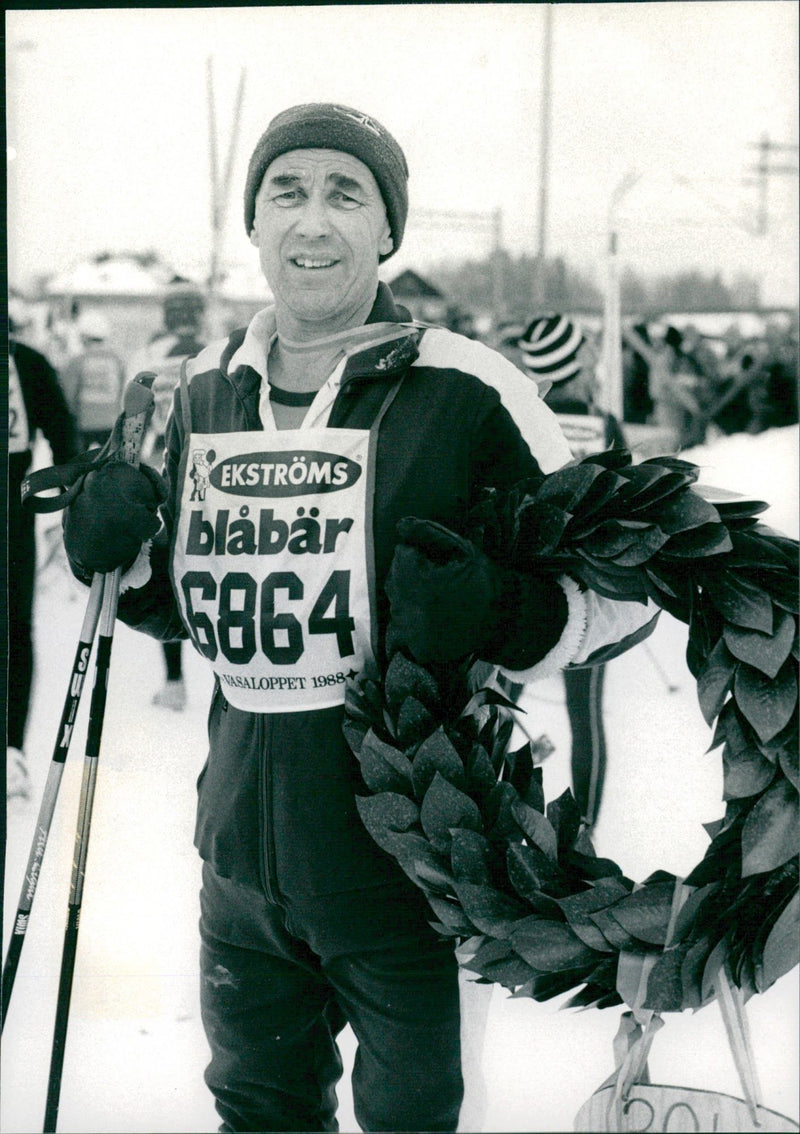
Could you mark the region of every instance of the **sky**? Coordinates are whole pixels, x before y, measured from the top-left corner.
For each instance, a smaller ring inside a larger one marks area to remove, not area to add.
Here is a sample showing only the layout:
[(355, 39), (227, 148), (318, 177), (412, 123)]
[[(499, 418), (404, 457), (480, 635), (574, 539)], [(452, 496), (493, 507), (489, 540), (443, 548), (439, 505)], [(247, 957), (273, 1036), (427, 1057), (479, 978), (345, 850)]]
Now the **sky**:
[[(720, 272), (729, 283), (741, 272), (759, 279), (765, 303), (798, 303), (798, 175), (777, 172), (769, 178), (768, 232), (755, 235), (758, 186), (747, 183), (761, 137), (795, 149), (770, 153), (769, 164), (798, 166), (798, 6), (789, 0), (678, 0), (668, 3), (559, 3), (551, 5), (550, 140), (543, 230), (540, 190), (546, 4), (287, 5), (263, 7), (60, 9), (6, 11), (9, 282), (22, 287), (35, 275), (65, 270), (98, 251), (155, 248), (179, 269), (201, 280), (207, 274), (211, 249), (208, 67), (211, 60), (219, 167), (225, 165), (232, 135), (237, 87), (243, 72), (245, 84), (226, 215), (223, 263), (257, 271), (257, 258), (245, 235), (240, 200), (249, 154), (273, 114), (303, 101), (340, 101), (375, 115), (399, 140), (409, 160), (411, 209), (404, 245), (386, 265), (388, 273), (489, 253), (493, 240), (492, 216), (499, 216), (501, 244), (512, 254), (536, 253), (542, 230), (547, 255), (563, 255), (603, 284), (609, 228), (616, 230), (621, 262), (650, 275), (692, 269)], [(638, 179), (612, 210), (612, 201), (629, 176)]]

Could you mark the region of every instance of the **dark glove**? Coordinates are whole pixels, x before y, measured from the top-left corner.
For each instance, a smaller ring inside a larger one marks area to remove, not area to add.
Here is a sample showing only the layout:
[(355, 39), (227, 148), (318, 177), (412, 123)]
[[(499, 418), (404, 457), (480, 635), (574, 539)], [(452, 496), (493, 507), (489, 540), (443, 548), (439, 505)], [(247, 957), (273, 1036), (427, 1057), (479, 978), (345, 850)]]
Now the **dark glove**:
[(143, 542), (153, 537), (159, 528), (158, 506), (166, 497), (166, 489), (162, 477), (153, 469), (144, 465), (138, 467), (119, 461), (111, 461), (86, 475), (81, 490), (65, 511), (63, 523), (65, 550), (75, 573), (82, 577), (95, 572), (106, 573), (118, 567), (128, 567), (136, 558)]
[(404, 645), (419, 663), (454, 661), (474, 653), (483, 660), (514, 670), (528, 669), (544, 656), (560, 637), (567, 620), (567, 602), (562, 590), (553, 577), (519, 573), (499, 566), (469, 541), (436, 523), (409, 517), (398, 523), (398, 542), (385, 587), (392, 607), (386, 646), (389, 652)]

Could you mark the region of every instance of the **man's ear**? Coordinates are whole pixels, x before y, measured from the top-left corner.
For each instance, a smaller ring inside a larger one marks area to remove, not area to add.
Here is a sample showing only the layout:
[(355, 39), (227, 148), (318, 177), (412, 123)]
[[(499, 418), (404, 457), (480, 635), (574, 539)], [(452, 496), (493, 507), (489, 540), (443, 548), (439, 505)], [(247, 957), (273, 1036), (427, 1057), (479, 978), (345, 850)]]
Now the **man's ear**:
[(378, 249), (381, 256), (387, 255), (392, 252), (394, 248), (394, 244), (388, 224), (379, 243)]
[(259, 237), (257, 227), (257, 222), (254, 220), (253, 224), (250, 231), (249, 238), (250, 242), (254, 247), (259, 248)]

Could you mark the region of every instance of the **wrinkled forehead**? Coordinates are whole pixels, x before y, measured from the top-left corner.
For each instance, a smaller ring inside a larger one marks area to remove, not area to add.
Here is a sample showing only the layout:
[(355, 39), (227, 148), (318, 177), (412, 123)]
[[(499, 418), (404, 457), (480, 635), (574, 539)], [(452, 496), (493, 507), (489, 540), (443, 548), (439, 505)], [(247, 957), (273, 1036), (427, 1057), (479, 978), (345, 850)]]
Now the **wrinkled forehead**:
[(348, 179), (357, 183), (366, 191), (380, 196), (380, 191), (373, 173), (365, 163), (353, 155), (343, 151), (313, 148), (288, 151), (277, 156), (266, 169), (260, 189), (271, 183), (282, 183), (290, 178), (301, 183), (311, 182), (320, 178), (335, 180)]

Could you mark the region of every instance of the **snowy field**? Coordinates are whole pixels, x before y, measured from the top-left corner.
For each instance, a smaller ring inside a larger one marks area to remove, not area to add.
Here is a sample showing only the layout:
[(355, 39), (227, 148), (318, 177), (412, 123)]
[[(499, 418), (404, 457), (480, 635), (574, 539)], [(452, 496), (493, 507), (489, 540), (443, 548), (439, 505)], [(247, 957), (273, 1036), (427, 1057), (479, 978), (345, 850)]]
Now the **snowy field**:
[[(109, 694), (91, 834), (58, 1125), (62, 1132), (212, 1132), (219, 1124), (201, 1076), (208, 1053), (199, 1017), (197, 964), (199, 863), (192, 845), (195, 781), (206, 756), (205, 717), (212, 682), (203, 660), (184, 647), (189, 703), (183, 714), (149, 704), (164, 675), (160, 646), (120, 624), (114, 638)], [(650, 642), (608, 665), (604, 711), (610, 763), (595, 842), (597, 853), (615, 858), (630, 877), (641, 880), (658, 867), (684, 875), (701, 858), (708, 841), (701, 824), (722, 816), (720, 759), (706, 752), (710, 739), (684, 659), (686, 630), (665, 615)], [(559, 1011), (559, 1002), (512, 1001), (503, 989), (490, 989), (487, 1041), (483, 1061), (487, 1103), (481, 1120), (474, 1088), (463, 1126), (488, 1131), (571, 1131), (579, 1107), (613, 1070), (612, 1042), (622, 1009)], [(14, 1134), (42, 1129), (88, 706), (86, 695), (66, 769), (3, 1039), (0, 1132)], [(86, 599), (58, 556), (40, 572), (36, 611), (37, 672), (27, 744), (34, 788), (34, 801), (8, 815), (3, 956), (15, 913)], [(798, 431), (791, 428), (726, 439), (686, 455), (703, 467), (702, 481), (763, 498), (773, 505), (765, 520), (797, 538)], [(650, 1053), (651, 1080), (742, 1095), (717, 1007), (712, 1004), (698, 1013), (670, 1014)], [(764, 1105), (798, 1118), (798, 985), (796, 969), (747, 1006)], [(553, 799), (568, 783), (568, 727), (560, 678), (537, 686), (528, 697), (526, 728), (535, 736), (546, 733), (557, 747), (544, 766), (546, 795)], [(348, 1081), (354, 1041), (345, 1031), (342, 1045), (347, 1067), (339, 1089), (341, 1130), (356, 1132)], [(39, 549), (45, 555), (52, 518), (43, 517)]]

